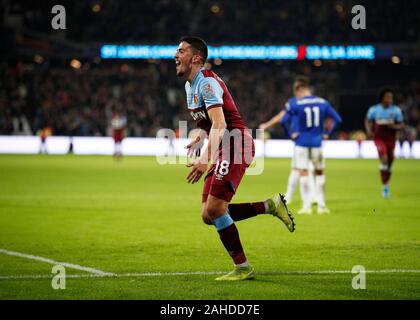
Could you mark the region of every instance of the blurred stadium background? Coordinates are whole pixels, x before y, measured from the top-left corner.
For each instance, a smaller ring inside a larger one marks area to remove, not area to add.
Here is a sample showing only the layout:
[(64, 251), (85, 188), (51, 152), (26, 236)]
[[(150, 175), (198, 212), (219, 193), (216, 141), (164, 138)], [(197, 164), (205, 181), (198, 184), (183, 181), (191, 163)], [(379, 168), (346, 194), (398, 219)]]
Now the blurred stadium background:
[[(403, 110), (406, 123), (418, 132), (420, 128), (420, 84), (418, 76), (420, 53), (420, 7), (416, 1), (404, 0), (372, 1), (348, 1), (328, 0), (310, 6), (307, 1), (217, 1), (211, 0), (181, 1), (60, 1), (66, 10), (66, 30), (53, 30), (51, 26), (51, 8), (57, 1), (32, 2), (18, 1), (2, 1), (1, 12), (0, 135), (36, 135), (43, 127), (51, 127), (53, 136), (109, 136), (111, 132), (111, 116), (113, 107), (122, 107), (128, 118), (127, 137), (155, 137), (159, 128), (176, 128), (179, 120), (189, 119), (185, 106), (183, 82), (175, 77), (173, 59), (106, 59), (101, 56), (101, 46), (108, 44), (137, 45), (176, 45), (180, 36), (187, 34), (200, 35), (211, 45), (294, 45), (300, 50), (309, 45), (363, 45), (374, 46), (373, 59), (359, 59), (352, 57), (337, 59), (311, 58), (300, 53), (298, 57), (272, 60), (268, 59), (209, 59), (208, 65), (225, 79), (250, 128), (257, 128), (258, 124), (277, 113), (291, 95), (291, 81), (296, 74), (305, 74), (311, 77), (316, 93), (329, 99), (345, 120), (334, 138), (346, 140), (354, 139), (356, 131), (363, 130), (363, 121), (368, 107), (377, 102), (378, 90), (384, 86), (392, 86), (396, 92), (396, 102)], [(367, 13), (367, 29), (354, 31), (351, 26), (351, 8), (357, 4), (365, 5)], [(272, 131), (272, 138), (286, 138), (280, 126)]]

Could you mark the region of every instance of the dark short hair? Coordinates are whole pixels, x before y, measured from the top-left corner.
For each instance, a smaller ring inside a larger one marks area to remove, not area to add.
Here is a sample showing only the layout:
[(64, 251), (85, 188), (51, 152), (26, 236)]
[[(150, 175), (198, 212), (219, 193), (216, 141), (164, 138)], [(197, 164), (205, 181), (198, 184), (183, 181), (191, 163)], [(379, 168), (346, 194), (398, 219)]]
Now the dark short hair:
[(309, 78), (306, 76), (300, 75), (296, 77), (294, 82), (295, 86), (296, 91), (297, 90), (301, 88), (309, 88), (310, 82)]
[(384, 97), (387, 93), (390, 93), (394, 95), (394, 90), (392, 88), (388, 87), (384, 88), (383, 88), (380, 90), (378, 98), (379, 98), (379, 102), (383, 102), (382, 101)]
[(203, 65), (206, 61), (208, 56), (208, 49), (207, 45), (205, 41), (199, 37), (191, 36), (182, 36), (179, 42), (186, 42), (191, 45), (191, 47), (195, 49), (202, 58), (203, 60)]

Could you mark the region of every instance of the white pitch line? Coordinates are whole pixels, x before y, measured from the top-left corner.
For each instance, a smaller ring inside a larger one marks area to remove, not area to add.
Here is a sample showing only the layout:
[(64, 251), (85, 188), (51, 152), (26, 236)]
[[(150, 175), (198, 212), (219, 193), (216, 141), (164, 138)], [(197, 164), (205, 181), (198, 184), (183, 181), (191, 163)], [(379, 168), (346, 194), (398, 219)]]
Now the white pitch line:
[[(150, 277), (173, 276), (211, 275), (216, 275), (226, 273), (221, 271), (206, 272), (204, 271), (199, 271), (195, 272), (155, 272), (133, 273), (114, 274), (110, 273), (96, 274), (72, 274), (66, 275), (66, 278), (129, 278)], [(267, 275), (309, 275), (332, 274), (352, 274), (351, 270), (315, 270), (311, 271), (297, 270), (295, 271), (275, 271), (259, 272), (256, 274)], [(47, 279), (51, 279), (54, 275), (46, 275), (40, 274), (38, 275), (20, 275), (0, 276), (0, 280), (24, 280)], [(387, 274), (396, 273), (420, 273), (420, 269), (383, 269), (381, 270), (365, 270), (366, 273), (380, 274), (383, 273)]]
[(44, 262), (50, 264), (57, 265), (61, 265), (65, 267), (82, 271), (88, 272), (92, 274), (103, 276), (110, 276), (114, 275), (113, 273), (105, 272), (104, 271), (88, 267), (86, 267), (78, 265), (65, 262), (61, 262), (46, 258), (18, 252), (8, 250), (0, 248), (0, 253), (1, 253), (12, 256), (33, 260)]
[[(349, 274), (353, 272), (350, 270), (316, 270), (310, 271), (298, 270), (296, 271), (284, 271), (276, 272), (278, 271), (270, 272), (261, 272), (261, 274), (270, 275), (279, 275), (308, 274)], [(365, 270), (365, 273), (420, 273), (420, 269), (382, 269), (380, 270)]]

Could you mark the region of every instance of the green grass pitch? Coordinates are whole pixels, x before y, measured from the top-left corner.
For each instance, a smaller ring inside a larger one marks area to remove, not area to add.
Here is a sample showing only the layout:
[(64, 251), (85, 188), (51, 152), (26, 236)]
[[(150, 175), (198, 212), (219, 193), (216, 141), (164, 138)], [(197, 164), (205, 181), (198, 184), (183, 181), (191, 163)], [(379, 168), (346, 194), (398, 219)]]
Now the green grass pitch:
[[(391, 185), (391, 199), (381, 199), (377, 160), (327, 160), (327, 203), (333, 213), (329, 215), (296, 216), (297, 229), (292, 235), (280, 221), (270, 216), (260, 216), (237, 223), (244, 248), (257, 273), (256, 280), (236, 283), (222, 283), (214, 281), (216, 275), (208, 273), (231, 271), (232, 264), (220, 241), (214, 228), (201, 223), (200, 208), (202, 181), (194, 186), (184, 182), (188, 171), (183, 165), (158, 165), (154, 157), (125, 157), (120, 163), (106, 156), (1, 155), (0, 163), (0, 249), (13, 251), (111, 272), (117, 275), (112, 277), (91, 277), (88, 272), (67, 268), (66, 290), (55, 290), (51, 288), (52, 264), (0, 253), (0, 299), (420, 299), (420, 273), (413, 272), (420, 269), (420, 162), (413, 160), (396, 160)], [(290, 167), (290, 159), (266, 159), (263, 175), (245, 177), (233, 202), (259, 201), (285, 189)], [(385, 271), (366, 274), (366, 290), (354, 290), (351, 285), (354, 274), (350, 272), (354, 265), (362, 265), (368, 270)], [(296, 212), (301, 203), (298, 191), (290, 208)], [(385, 272), (396, 268), (401, 272)]]

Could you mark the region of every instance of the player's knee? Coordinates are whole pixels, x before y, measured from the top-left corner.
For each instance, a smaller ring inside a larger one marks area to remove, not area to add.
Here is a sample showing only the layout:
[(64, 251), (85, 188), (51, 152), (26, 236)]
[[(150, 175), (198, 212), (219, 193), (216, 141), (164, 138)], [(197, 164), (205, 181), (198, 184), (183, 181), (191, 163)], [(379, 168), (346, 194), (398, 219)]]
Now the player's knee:
[(216, 203), (208, 203), (206, 208), (207, 214), (208, 217), (212, 220), (213, 220), (219, 217), (226, 212), (226, 210), (223, 206)]
[(207, 207), (205, 203), (203, 203), (201, 212), (201, 216), (204, 223), (208, 225), (212, 225), (212, 220), (208, 214), (207, 211)]
[(208, 225), (212, 225), (213, 223), (210, 217), (206, 215), (202, 215), (202, 219), (205, 224)]
[(208, 205), (207, 208), (207, 216), (211, 219), (217, 217), (217, 206), (213, 205)]
[(208, 214), (206, 213), (208, 212), (202, 212), (202, 219), (204, 223), (208, 225), (212, 225), (213, 224), (212, 220)]

